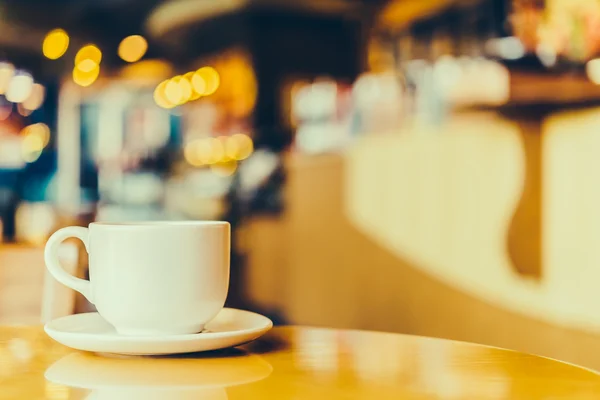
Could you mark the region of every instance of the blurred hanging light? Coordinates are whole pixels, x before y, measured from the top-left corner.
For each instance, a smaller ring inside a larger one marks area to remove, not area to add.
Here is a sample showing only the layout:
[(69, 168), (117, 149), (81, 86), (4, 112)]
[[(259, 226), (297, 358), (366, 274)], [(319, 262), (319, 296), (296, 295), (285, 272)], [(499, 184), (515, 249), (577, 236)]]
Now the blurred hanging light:
[(37, 110), (43, 104), (45, 97), (45, 90), (44, 86), (38, 83), (35, 83), (32, 88), (31, 94), (22, 104), (25, 109), (32, 111)]
[[(88, 44), (80, 49), (77, 53), (75, 59), (75, 66), (82, 70), (82, 72), (88, 72), (92, 71), (96, 68), (90, 64), (100, 65), (102, 57), (102, 53), (98, 47), (92, 44)], [(78, 66), (82, 63), (81, 67)]]
[(170, 81), (171, 80), (167, 79), (159, 84), (156, 88), (153, 96), (155, 101), (157, 105), (163, 108), (168, 109), (175, 107), (176, 104), (171, 103), (166, 96), (166, 88)]
[(132, 63), (137, 61), (141, 59), (145, 54), (147, 50), (148, 46), (147, 42), (145, 38), (139, 35), (132, 35), (123, 39), (119, 45), (118, 50), (118, 54), (124, 61)]
[(208, 96), (216, 92), (220, 85), (220, 77), (217, 71), (214, 68), (206, 66), (201, 68), (196, 71), (192, 80), (193, 86), (199, 93), (198, 89), (202, 87), (202, 80), (205, 86), (202, 95), (204, 96)]
[(6, 92), (6, 99), (14, 103), (19, 103), (24, 101), (31, 95), (33, 88), (33, 79), (30, 74), (24, 73), (20, 73), (12, 77), (9, 83)]
[(10, 82), (14, 75), (15, 69), (13, 65), (9, 63), (0, 63), (0, 94), (4, 94)]
[(44, 56), (50, 59), (54, 60), (59, 58), (64, 55), (68, 48), (69, 44), (69, 36), (64, 30), (60, 29), (54, 29), (48, 33), (45, 37), (43, 42), (42, 49)]
[(73, 81), (78, 85), (84, 87), (90, 86), (92, 84), (96, 81), (99, 75), (100, 71), (100, 66), (96, 64), (92, 70), (88, 71), (84, 71), (74, 66), (73, 73)]

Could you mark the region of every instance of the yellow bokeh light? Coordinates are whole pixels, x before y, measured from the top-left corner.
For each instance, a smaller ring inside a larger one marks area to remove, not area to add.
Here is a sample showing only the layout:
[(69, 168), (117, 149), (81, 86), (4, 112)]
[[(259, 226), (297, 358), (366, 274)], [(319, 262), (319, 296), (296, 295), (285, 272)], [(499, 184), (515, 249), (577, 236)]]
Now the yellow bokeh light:
[(192, 75), (191, 80), (194, 91), (198, 97), (198, 98), (204, 95), (204, 94), (206, 90), (206, 83), (203, 77), (200, 75), (194, 72)]
[(228, 138), (226, 145), (226, 155), (231, 159), (240, 161), (245, 159), (249, 157), (252, 153), (254, 149), (253, 142), (251, 138), (247, 135), (243, 134), (237, 134)]
[(211, 150), (210, 157), (208, 163), (211, 164), (217, 163), (221, 161), (225, 158), (225, 151), (224, 147), (222, 143), (219, 139), (215, 138), (211, 138), (213, 139), (210, 139), (210, 146)]
[(40, 156), (44, 147), (43, 139), (36, 135), (28, 135), (23, 138), (21, 147), (22, 155), (23, 160), (29, 163), (36, 161)]
[(68, 48), (69, 44), (69, 36), (64, 30), (60, 29), (54, 29), (45, 36), (42, 47), (42, 51), (45, 57), (54, 60), (59, 58), (64, 55)]
[(210, 139), (194, 139), (186, 144), (184, 148), (184, 156), (187, 162), (193, 166), (199, 167), (209, 163), (211, 159), (212, 153), (212, 148)]
[(195, 75), (196, 77), (195, 72), (187, 72), (183, 77), (190, 83), (192, 91), (191, 97), (190, 97), (189, 101), (197, 100), (201, 97), (204, 90), (203, 87), (201, 91), (198, 91), (195, 85), (194, 81)]
[(24, 101), (31, 95), (33, 88), (33, 78), (28, 74), (20, 74), (14, 76), (10, 81), (6, 90), (6, 99), (14, 103), (19, 103)]
[(220, 85), (220, 77), (218, 73), (214, 68), (210, 67), (202, 67), (195, 72), (194, 77), (192, 81), (195, 90), (199, 93), (202, 86), (202, 80), (204, 83), (204, 87), (202, 91), (202, 96), (208, 96), (216, 92)]
[(84, 59), (74, 67), (78, 69), (85, 73), (88, 73), (94, 70), (98, 64), (94, 61), (90, 59)]
[(132, 35), (123, 39), (119, 45), (118, 50), (118, 55), (125, 61), (130, 63), (135, 62), (141, 59), (145, 54), (148, 48), (148, 44), (145, 38), (139, 35)]
[(15, 69), (13, 65), (8, 63), (2, 63), (0, 66), (0, 95), (5, 93), (12, 78), (13, 78)]
[(45, 97), (45, 89), (43, 85), (36, 83), (32, 86), (32, 91), (29, 97), (22, 103), (24, 108), (31, 111), (38, 109), (43, 104)]
[(87, 87), (94, 83), (97, 79), (100, 73), (100, 69), (99, 65), (95, 65), (95, 67), (90, 71), (83, 71), (76, 67), (73, 70), (73, 81), (77, 84), (83, 87)]
[[(21, 135), (26, 138), (33, 137), (37, 137), (42, 144), (42, 148), (48, 144), (50, 140), (50, 129), (47, 124), (41, 123), (38, 123), (27, 126), (21, 130)], [(28, 139), (33, 140), (37, 143), (37, 139)]]
[(154, 92), (154, 99), (157, 105), (163, 108), (168, 109), (175, 107), (176, 104), (171, 103), (166, 96), (166, 88), (170, 80), (167, 79), (159, 84), (156, 88)]
[(191, 99), (193, 95), (193, 91), (192, 86), (189, 80), (184, 76), (177, 80), (180, 88), (181, 96), (179, 103), (179, 104), (183, 104), (185, 103)]
[(167, 82), (165, 89), (165, 95), (167, 100), (171, 103), (175, 105), (180, 104), (183, 96), (181, 88), (179, 84), (180, 76), (176, 76)]
[[(99, 65), (101, 61), (102, 57), (102, 53), (98, 47), (92, 44), (90, 44), (81, 48), (77, 53), (75, 59), (75, 66), (77, 66), (86, 60), (90, 60), (97, 65)], [(90, 68), (89, 71), (81, 70), (84, 72), (89, 72), (93, 70), (93, 68)]]
[(221, 176), (226, 177), (233, 175), (237, 169), (237, 165), (238, 166), (236, 161), (224, 161), (226, 162), (222, 162), (215, 164), (211, 165), (211, 171), (212, 171), (217, 175)]

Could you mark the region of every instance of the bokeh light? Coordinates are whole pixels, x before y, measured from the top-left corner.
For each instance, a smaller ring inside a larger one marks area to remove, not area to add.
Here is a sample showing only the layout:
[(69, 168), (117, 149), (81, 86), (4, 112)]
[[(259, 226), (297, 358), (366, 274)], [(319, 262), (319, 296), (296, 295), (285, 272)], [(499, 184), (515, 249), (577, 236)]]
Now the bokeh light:
[(590, 81), (591, 81), (595, 84), (600, 85), (600, 59), (591, 59), (586, 65), (586, 72)]
[(202, 80), (204, 83), (204, 88), (202, 94), (204, 96), (208, 96), (215, 93), (218, 89), (220, 85), (220, 77), (217, 71), (214, 68), (206, 66), (201, 68), (196, 71), (192, 80), (193, 87), (199, 94), (202, 87)]
[(80, 86), (85, 87), (92, 85), (97, 79), (99, 75), (100, 71), (100, 65), (96, 65), (91, 71), (83, 71), (76, 66), (73, 70), (73, 80), (76, 84)]
[(180, 76), (176, 76), (167, 82), (165, 89), (165, 98), (172, 104), (176, 105), (180, 104), (183, 96), (182, 90), (179, 84)]
[(33, 88), (33, 79), (30, 74), (24, 73), (20, 73), (12, 77), (9, 83), (6, 92), (6, 99), (14, 103), (19, 103), (24, 101), (31, 95)]
[(119, 45), (118, 50), (118, 55), (125, 61), (130, 63), (135, 62), (141, 59), (145, 54), (148, 48), (148, 44), (145, 38), (139, 35), (132, 35), (123, 39)]
[(227, 156), (231, 159), (240, 161), (245, 159), (249, 157), (252, 153), (254, 149), (253, 142), (249, 136), (245, 134), (235, 134), (228, 139), (226, 145), (226, 152)]
[(39, 138), (42, 144), (42, 148), (48, 144), (50, 140), (50, 129), (47, 124), (41, 123), (37, 123), (35, 124), (29, 125), (22, 129), (21, 135), (25, 138), (32, 136)]
[(163, 108), (168, 109), (175, 107), (176, 104), (171, 103), (166, 96), (166, 88), (170, 81), (167, 79), (159, 84), (156, 88), (154, 92), (154, 99), (157, 105)]
[(43, 139), (36, 135), (28, 135), (23, 138), (21, 147), (22, 157), (25, 162), (31, 163), (37, 160), (40, 156), (44, 147)]
[(237, 162), (233, 160), (222, 162), (215, 164), (211, 165), (211, 171), (220, 176), (227, 177), (233, 175), (237, 169)]
[(82, 72), (90, 72), (94, 70), (94, 66), (90, 67), (90, 62), (85, 60), (89, 60), (95, 64), (99, 66), (102, 59), (102, 53), (97, 46), (92, 44), (88, 44), (80, 49), (77, 53), (75, 59), (75, 65), (76, 67), (83, 63), (81, 68)]
[(0, 63), (0, 94), (4, 94), (6, 91), (10, 82), (14, 75), (15, 69), (13, 65), (9, 63)]
[(195, 84), (194, 83), (195, 72), (189, 72), (184, 75), (185, 79), (190, 83), (192, 91), (191, 97), (190, 97), (189, 101), (197, 100), (198, 99), (202, 96), (204, 91), (205, 85), (202, 86), (200, 91), (198, 90), (197, 89)]
[(208, 164), (209, 160), (210, 160), (212, 151), (210, 139), (194, 139), (186, 144), (184, 148), (184, 157), (189, 164), (193, 166), (198, 167)]
[(226, 170), (230, 170), (233, 168), (232, 174), (237, 166), (237, 161), (248, 158), (253, 151), (253, 143), (251, 138), (244, 134), (238, 134), (230, 137), (224, 136), (213, 138), (212, 137), (195, 139), (187, 143), (184, 148), (184, 156), (187, 162), (193, 166), (199, 167), (201, 166), (218, 164)]
[(189, 80), (184, 76), (178, 78), (178, 83), (180, 87), (181, 96), (180, 100), (178, 104), (183, 104), (187, 102), (191, 99), (193, 95), (193, 91), (192, 86)]
[(32, 111), (37, 110), (43, 103), (45, 99), (45, 90), (44, 86), (38, 83), (34, 83), (32, 89), (31, 94), (22, 104), (25, 109)]
[(64, 55), (68, 48), (70, 40), (68, 34), (64, 30), (60, 29), (54, 29), (47, 34), (44, 39), (42, 47), (42, 51), (45, 57), (54, 60), (59, 58)]
[(26, 117), (30, 116), (33, 112), (32, 110), (26, 109), (23, 105), (23, 103), (18, 103), (17, 106), (17, 111), (21, 116)]

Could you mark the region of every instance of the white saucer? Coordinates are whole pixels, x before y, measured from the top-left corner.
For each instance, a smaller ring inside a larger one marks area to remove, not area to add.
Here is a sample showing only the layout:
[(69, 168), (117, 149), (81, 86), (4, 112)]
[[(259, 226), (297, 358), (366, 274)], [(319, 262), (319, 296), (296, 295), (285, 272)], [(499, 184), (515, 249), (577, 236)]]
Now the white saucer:
[(125, 336), (121, 335), (97, 313), (76, 314), (57, 319), (46, 324), (44, 330), (51, 338), (64, 345), (78, 350), (133, 355), (159, 355), (197, 352), (214, 350), (237, 346), (256, 339), (271, 329), (273, 323), (267, 317), (251, 312), (228, 308), (224, 308), (215, 318), (206, 325), (206, 331), (201, 333), (181, 335), (149, 336)]

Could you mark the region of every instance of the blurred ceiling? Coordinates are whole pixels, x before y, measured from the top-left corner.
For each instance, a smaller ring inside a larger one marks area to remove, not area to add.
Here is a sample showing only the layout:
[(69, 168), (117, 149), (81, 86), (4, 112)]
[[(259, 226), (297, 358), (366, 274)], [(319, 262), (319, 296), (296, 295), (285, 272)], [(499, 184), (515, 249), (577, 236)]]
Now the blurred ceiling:
[[(236, 20), (228, 17), (245, 11), (270, 10), (288, 14), (314, 14), (328, 16), (363, 18), (367, 15), (373, 15), (370, 11), (385, 7), (378, 22), (383, 25), (405, 24), (409, 21), (437, 12), (452, 4), (474, 0), (0, 0), (0, 60), (5, 59), (40, 73), (53, 75), (65, 70), (67, 60), (72, 60), (73, 53), (81, 45), (92, 42), (104, 50), (103, 63), (120, 64), (115, 51), (123, 38), (132, 34), (142, 34), (150, 39), (148, 58), (173, 54), (173, 46), (180, 46), (179, 53), (185, 51), (188, 43), (182, 40), (172, 40), (172, 36), (181, 38), (181, 32), (187, 30), (198, 32), (198, 27), (203, 24), (210, 25), (209, 20), (224, 18), (233, 23), (229, 25), (235, 27)], [(63, 28), (70, 34), (72, 43), (66, 56), (49, 66), (40, 51), (44, 34), (55, 28)], [(194, 40), (198, 39), (198, 34), (193, 34)], [(214, 29), (205, 32), (215, 33)], [(211, 41), (217, 39), (209, 36)]]

